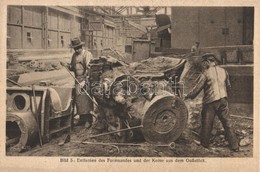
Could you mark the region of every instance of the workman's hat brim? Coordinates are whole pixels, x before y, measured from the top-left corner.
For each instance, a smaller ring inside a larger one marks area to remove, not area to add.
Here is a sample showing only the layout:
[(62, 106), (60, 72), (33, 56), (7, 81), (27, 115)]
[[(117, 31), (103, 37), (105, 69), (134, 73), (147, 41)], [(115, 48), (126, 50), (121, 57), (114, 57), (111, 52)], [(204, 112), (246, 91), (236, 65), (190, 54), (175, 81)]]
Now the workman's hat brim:
[(207, 54), (202, 55), (202, 61), (216, 62), (218, 62), (217, 58), (216, 58), (215, 54), (209, 53), (205, 53)]
[(70, 48), (75, 48), (81, 46), (85, 44), (85, 42), (83, 42), (79, 39), (81, 38), (75, 37), (77, 38), (73, 38), (71, 41)]

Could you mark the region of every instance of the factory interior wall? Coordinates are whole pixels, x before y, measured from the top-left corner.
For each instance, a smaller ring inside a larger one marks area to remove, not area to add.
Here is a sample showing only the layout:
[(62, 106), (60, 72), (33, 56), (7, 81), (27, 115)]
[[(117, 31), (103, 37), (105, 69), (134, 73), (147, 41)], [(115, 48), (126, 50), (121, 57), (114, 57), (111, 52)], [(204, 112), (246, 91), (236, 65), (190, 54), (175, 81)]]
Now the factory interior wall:
[[(245, 18), (252, 19), (253, 15), (249, 13), (245, 14), (245, 9), (241, 7), (202, 7), (172, 7), (172, 32), (171, 40), (172, 48), (183, 49), (190, 49), (195, 41), (199, 41), (201, 47), (218, 46), (236, 45), (240, 45), (244, 44), (243, 39), (245, 34), (249, 35), (247, 39), (250, 39), (250, 32), (252, 36), (253, 28), (249, 26), (251, 26), (253, 21), (243, 21)], [(249, 11), (253, 11), (252, 7)], [(247, 29), (245, 32), (245, 27)]]
[(7, 50), (16, 50), (45, 49), (69, 49), (70, 39), (76, 36), (81, 36), (81, 22), (82, 18), (74, 16), (74, 15), (46, 7), (26, 6), (8, 6), (7, 35), (8, 35), (7, 44)]

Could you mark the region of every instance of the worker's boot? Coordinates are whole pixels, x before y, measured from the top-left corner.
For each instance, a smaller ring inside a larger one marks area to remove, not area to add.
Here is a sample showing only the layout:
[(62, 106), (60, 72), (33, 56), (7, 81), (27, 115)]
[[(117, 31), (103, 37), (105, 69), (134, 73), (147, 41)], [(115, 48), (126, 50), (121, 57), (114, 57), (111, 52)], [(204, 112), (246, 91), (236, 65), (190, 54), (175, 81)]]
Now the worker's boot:
[(85, 124), (87, 121), (87, 116), (85, 115), (79, 115), (79, 119), (75, 124), (75, 126), (80, 126), (85, 125)]
[(99, 130), (104, 130), (105, 129), (105, 125), (103, 120), (100, 119), (96, 121), (93, 127), (94, 129)]
[(92, 126), (93, 120), (92, 114), (87, 114), (85, 115), (86, 117), (85, 128), (88, 129)]
[(93, 123), (92, 132), (92, 134), (97, 134), (101, 133), (106, 130), (107, 127), (106, 124), (105, 120), (99, 117), (97, 117), (97, 121), (96, 119), (95, 123)]

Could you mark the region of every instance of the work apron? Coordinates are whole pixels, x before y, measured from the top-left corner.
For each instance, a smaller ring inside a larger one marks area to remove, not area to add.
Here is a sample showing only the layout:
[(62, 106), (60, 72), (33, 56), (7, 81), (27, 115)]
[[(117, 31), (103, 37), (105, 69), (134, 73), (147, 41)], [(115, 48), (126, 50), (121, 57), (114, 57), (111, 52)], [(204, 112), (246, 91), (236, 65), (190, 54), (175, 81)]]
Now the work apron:
[(79, 84), (76, 83), (75, 86), (75, 101), (77, 110), (77, 114), (82, 115), (91, 113), (89, 112), (92, 111), (93, 111), (93, 104), (91, 100), (87, 94), (82, 90), (84, 89), (81, 89)]
[[(76, 81), (75, 86), (75, 101), (77, 110), (77, 114), (82, 115), (91, 113), (89, 112), (92, 111), (93, 111), (93, 103), (89, 97), (85, 92), (84, 89), (80, 88), (80, 83), (79, 85)], [(84, 62), (83, 58), (87, 58), (83, 56), (86, 54), (82, 54), (84, 55), (79, 55), (75, 57), (76, 59), (74, 69), (75, 76), (78, 81), (81, 82), (85, 80), (86, 80), (86, 71), (84, 68), (83, 62)], [(87, 90), (86, 88), (85, 86), (85, 90)]]

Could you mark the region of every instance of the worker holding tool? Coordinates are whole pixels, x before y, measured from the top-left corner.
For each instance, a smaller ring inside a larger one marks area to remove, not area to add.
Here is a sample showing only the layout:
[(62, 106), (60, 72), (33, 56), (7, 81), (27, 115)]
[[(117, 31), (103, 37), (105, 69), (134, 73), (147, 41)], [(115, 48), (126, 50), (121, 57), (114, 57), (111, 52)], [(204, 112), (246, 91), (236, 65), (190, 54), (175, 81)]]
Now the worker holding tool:
[(68, 68), (69, 70), (74, 72), (75, 78), (75, 92), (74, 96), (77, 110), (77, 115), (78, 113), (80, 117), (78, 123), (75, 125), (84, 125), (84, 123), (87, 129), (91, 127), (93, 120), (93, 118), (91, 114), (91, 111), (93, 111), (93, 104), (92, 100), (90, 96), (86, 91), (86, 85), (88, 73), (88, 65), (90, 61), (93, 57), (91, 53), (83, 48), (84, 42), (81, 41), (80, 38), (76, 37), (71, 40), (71, 42), (70, 47), (74, 49), (74, 53), (72, 57), (70, 65), (63, 62), (60, 64)]
[(198, 82), (192, 90), (185, 97), (185, 99), (193, 99), (200, 93), (202, 89), (204, 90), (203, 105), (201, 114), (202, 116), (202, 123), (200, 144), (204, 147), (208, 148), (210, 143), (210, 137), (213, 126), (215, 116), (217, 115), (221, 122), (225, 131), (226, 137), (229, 143), (230, 149), (237, 152), (239, 149), (238, 140), (234, 131), (232, 127), (232, 122), (230, 118), (227, 97), (227, 89), (231, 89), (230, 81), (229, 80), (228, 73), (221, 67), (217, 66), (217, 62), (216, 58), (214, 54), (206, 54), (202, 56), (203, 60), (202, 64), (204, 64), (206, 68), (199, 78)]

